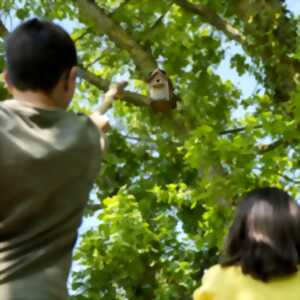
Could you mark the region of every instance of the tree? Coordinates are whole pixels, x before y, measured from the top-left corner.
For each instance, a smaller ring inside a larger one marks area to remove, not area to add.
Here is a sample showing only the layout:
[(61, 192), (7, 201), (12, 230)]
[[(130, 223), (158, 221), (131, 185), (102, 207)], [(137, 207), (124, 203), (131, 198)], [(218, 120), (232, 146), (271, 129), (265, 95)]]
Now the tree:
[[(75, 256), (81, 267), (72, 275), (73, 300), (93, 299), (190, 299), (193, 290), (199, 283), (203, 269), (216, 262), (234, 208), (243, 193), (256, 186), (275, 185), (289, 190), (294, 196), (298, 195), (300, 157), (299, 136), (300, 107), (299, 66), (300, 53), (298, 30), (299, 20), (287, 8), (284, 0), (209, 0), (98, 0), (57, 1), (33, 0), (14, 1), (6, 0), (0, 7), (3, 22), (11, 15), (23, 20), (34, 14), (51, 19), (68, 21), (80, 58), (80, 86), (72, 110), (87, 112), (95, 106), (111, 82), (125, 78), (129, 80), (129, 87), (120, 100), (114, 103), (112, 111), (115, 129), (110, 133), (110, 152), (103, 164), (86, 215), (97, 217), (98, 225), (83, 235)], [(154, 113), (151, 109), (144, 78), (158, 66), (166, 70), (175, 87), (176, 94), (182, 99), (182, 108), (166, 114)], [(256, 78), (258, 88), (248, 97), (244, 97), (239, 88), (229, 81), (224, 81), (215, 70), (225, 58), (230, 59), (231, 67), (241, 75), (247, 74)], [(225, 49), (228, 45), (240, 49), (232, 57)], [(5, 36), (7, 29), (0, 23), (0, 36)], [(0, 93), (2, 99), (7, 96), (2, 87)], [(0, 64), (3, 68), (3, 56), (1, 51)]]

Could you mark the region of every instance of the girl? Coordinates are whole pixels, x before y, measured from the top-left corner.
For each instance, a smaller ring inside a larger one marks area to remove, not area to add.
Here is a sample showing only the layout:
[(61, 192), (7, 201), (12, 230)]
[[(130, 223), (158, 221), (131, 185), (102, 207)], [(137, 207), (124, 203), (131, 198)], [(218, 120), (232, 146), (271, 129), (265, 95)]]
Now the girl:
[(261, 188), (250, 192), (240, 204), (237, 210), (236, 216), (227, 238), (220, 264), (212, 267), (205, 274), (202, 280), (202, 285), (194, 294), (194, 300), (300, 300), (300, 274), (298, 267), (300, 260), (300, 209), (296, 202), (292, 200), (286, 192), (276, 188)]

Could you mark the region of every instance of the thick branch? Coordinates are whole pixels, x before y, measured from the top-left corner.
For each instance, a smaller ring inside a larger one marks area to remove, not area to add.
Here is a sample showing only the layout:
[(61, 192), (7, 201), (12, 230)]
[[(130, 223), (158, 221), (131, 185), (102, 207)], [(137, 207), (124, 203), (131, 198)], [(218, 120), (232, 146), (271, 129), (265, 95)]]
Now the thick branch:
[(245, 50), (249, 55), (255, 58), (259, 58), (265, 70), (265, 86), (271, 93), (278, 102), (286, 101), (290, 99), (290, 94), (296, 87), (295, 79), (300, 73), (300, 64), (298, 60), (291, 57), (291, 53), (296, 52), (297, 42), (297, 23), (296, 19), (292, 17), (286, 9), (285, 5), (285, 1), (279, 0), (268, 1), (260, 0), (233, 0), (232, 5), (235, 14), (242, 22), (243, 30), (252, 42)]
[(122, 97), (122, 100), (135, 105), (140, 106), (149, 106), (151, 101), (150, 100), (149, 98), (143, 95), (137, 93), (126, 91), (125, 91)]
[[(109, 81), (105, 80), (98, 76), (82, 68), (80, 68), (79, 72), (79, 76), (100, 89), (105, 91), (109, 89), (110, 83)], [(147, 97), (143, 95), (136, 93), (128, 91), (124, 91), (122, 95), (121, 100), (137, 106), (149, 106), (150, 104), (150, 99)]]
[(261, 0), (233, 0), (231, 6), (236, 16), (243, 21), (242, 27), (244, 32), (247, 36), (244, 35), (237, 29), (206, 6), (189, 2), (189, 0), (174, 0), (172, 1), (187, 11), (201, 16), (203, 20), (223, 32), (227, 37), (240, 43), (247, 54), (255, 59), (259, 59), (264, 67), (266, 75), (264, 82), (266, 87), (278, 102), (286, 101), (290, 99), (290, 94), (296, 87), (295, 79), (300, 73), (300, 65), (299, 61), (289, 56), (296, 48), (297, 31), (296, 20), (289, 15), (284, 5), (284, 1), (280, 0), (267, 1)]
[(208, 22), (209, 23), (216, 28), (221, 31), (227, 36), (231, 39), (232, 39), (242, 44), (244, 43), (246, 39), (245, 38), (242, 33), (240, 33), (238, 29), (234, 28), (230, 23), (223, 19), (219, 16), (213, 11), (204, 5), (191, 3), (189, 1), (185, 0), (173, 0), (174, 2), (185, 10), (192, 13), (196, 14), (202, 17), (204, 21)]
[(139, 70), (144, 78), (147, 78), (149, 73), (153, 71), (156, 67), (156, 63), (151, 54), (141, 47), (120, 25), (116, 23), (107, 15), (103, 9), (97, 6), (93, 0), (77, 0), (80, 16), (86, 23), (90, 25), (99, 33), (103, 34), (107, 34), (111, 40), (115, 42), (118, 47), (125, 50), (129, 53), (133, 60), (136, 66)]
[(80, 66), (78, 73), (79, 77), (80, 77), (87, 81), (93, 85), (97, 87), (101, 90), (105, 91), (109, 89), (110, 82), (98, 76), (91, 72), (86, 70), (81, 67)]

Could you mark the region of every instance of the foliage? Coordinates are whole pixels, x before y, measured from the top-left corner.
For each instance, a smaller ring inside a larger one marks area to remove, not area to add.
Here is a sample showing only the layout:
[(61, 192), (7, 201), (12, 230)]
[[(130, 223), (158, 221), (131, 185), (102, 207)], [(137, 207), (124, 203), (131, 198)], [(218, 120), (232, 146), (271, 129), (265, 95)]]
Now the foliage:
[[(238, 48), (230, 35), (226, 35), (226, 30), (217, 30), (209, 18), (186, 10), (179, 4), (186, 1), (134, 0), (97, 0), (96, 4), (168, 73), (182, 102), (182, 109), (166, 114), (156, 114), (148, 107), (138, 107), (120, 100), (115, 103), (113, 111), (114, 130), (110, 133), (110, 152), (103, 163), (94, 191), (97, 195), (85, 213), (93, 216), (98, 224), (83, 235), (74, 258), (81, 266), (72, 275), (73, 300), (128, 299), (190, 299), (193, 289), (198, 285), (204, 269), (216, 262), (236, 203), (242, 194), (256, 186), (273, 185), (285, 188), (295, 196), (299, 193), (300, 157), (299, 134), (300, 110), (298, 19), (286, 9), (284, 1), (244, 0), (240, 1), (198, 0), (189, 2), (195, 5), (202, 5), (240, 32), (243, 38), (239, 40), (241, 49), (232, 56), (226, 47)], [(0, 2), (1, 20), (9, 23), (10, 16), (22, 20), (34, 15), (64, 21), (76, 42), (82, 66), (109, 81), (124, 78), (129, 80), (131, 90), (141, 94), (146, 94), (146, 86), (130, 51), (119, 46), (108, 32), (96, 30), (95, 25), (81, 16), (76, 1), (19, 0)], [(224, 81), (216, 70), (225, 60), (229, 60), (233, 69), (241, 76), (255, 76), (259, 88), (247, 97), (230, 81)], [(71, 109), (77, 111), (89, 111), (98, 103), (103, 91), (80, 78), (78, 92)], [(3, 66), (2, 44), (0, 44), (0, 66)], [(0, 98), (3, 90), (0, 85)]]

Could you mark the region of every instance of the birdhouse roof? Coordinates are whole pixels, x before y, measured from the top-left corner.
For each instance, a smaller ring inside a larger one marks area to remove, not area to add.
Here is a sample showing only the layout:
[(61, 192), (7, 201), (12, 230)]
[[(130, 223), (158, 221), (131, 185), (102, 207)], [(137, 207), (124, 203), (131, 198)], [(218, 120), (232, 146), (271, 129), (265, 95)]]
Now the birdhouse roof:
[(149, 75), (148, 82), (150, 83), (156, 76), (160, 75), (166, 79), (164, 80), (168, 80), (168, 78), (166, 72), (163, 70), (158, 68), (156, 69)]

